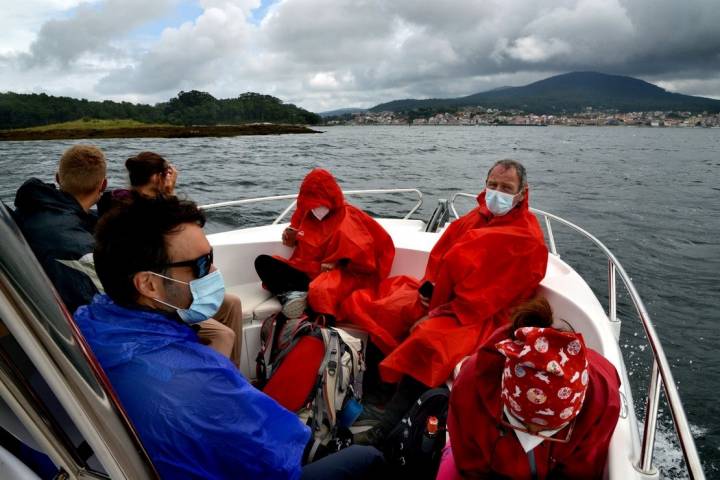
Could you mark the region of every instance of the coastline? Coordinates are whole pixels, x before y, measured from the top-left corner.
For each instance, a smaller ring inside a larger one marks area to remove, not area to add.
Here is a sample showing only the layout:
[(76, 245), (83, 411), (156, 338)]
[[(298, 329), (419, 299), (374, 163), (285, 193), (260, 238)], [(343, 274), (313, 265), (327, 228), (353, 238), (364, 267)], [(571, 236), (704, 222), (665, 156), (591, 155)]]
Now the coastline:
[(64, 140), (77, 139), (145, 138), (184, 138), (207, 137), (226, 137), (246, 135), (267, 135), (323, 133), (302, 125), (280, 124), (263, 124), (228, 125), (208, 126), (141, 126), (106, 128), (62, 128), (42, 130), (28, 129), (0, 130), (0, 141)]

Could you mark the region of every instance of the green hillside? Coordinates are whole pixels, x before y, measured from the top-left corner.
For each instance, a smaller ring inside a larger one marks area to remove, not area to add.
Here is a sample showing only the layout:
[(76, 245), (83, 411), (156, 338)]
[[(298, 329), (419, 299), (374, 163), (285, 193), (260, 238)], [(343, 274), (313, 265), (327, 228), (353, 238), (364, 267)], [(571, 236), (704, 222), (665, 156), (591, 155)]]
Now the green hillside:
[(116, 119), (126, 119), (145, 123), (183, 125), (231, 125), (249, 123), (266, 122), (292, 124), (317, 124), (321, 122), (320, 116), (291, 104), (286, 104), (276, 97), (249, 92), (232, 99), (217, 99), (208, 93), (194, 90), (187, 92), (180, 92), (178, 96), (166, 102), (155, 105), (135, 104), (127, 102), (95, 101), (37, 94), (0, 93), (0, 129), (7, 129), (32, 127), (78, 120), (85, 118), (105, 120)]
[(720, 109), (720, 100), (672, 93), (647, 82), (630, 77), (604, 74), (593, 72), (575, 72), (552, 77), (521, 87), (508, 87), (457, 98), (416, 100), (412, 99), (398, 100), (374, 106), (370, 111), (418, 112), (451, 111), (458, 108), (472, 106), (480, 106), (505, 110), (514, 109), (540, 114), (576, 113), (590, 107), (596, 110), (615, 110), (619, 112), (644, 111), (682, 111), (719, 113)]
[(168, 126), (168, 124), (150, 124), (134, 120), (125, 119), (119, 120), (105, 120), (84, 118), (84, 119), (65, 122), (25, 128), (16, 130), (37, 132), (61, 130), (97, 129), (100, 130), (114, 129), (143, 128)]

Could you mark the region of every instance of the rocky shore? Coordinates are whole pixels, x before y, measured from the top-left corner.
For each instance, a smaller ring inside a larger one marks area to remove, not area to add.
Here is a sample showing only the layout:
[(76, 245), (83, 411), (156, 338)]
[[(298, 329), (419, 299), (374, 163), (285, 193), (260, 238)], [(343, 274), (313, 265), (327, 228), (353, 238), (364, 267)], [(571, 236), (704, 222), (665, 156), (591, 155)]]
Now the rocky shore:
[(204, 137), (225, 137), (245, 135), (268, 135), (291, 134), (323, 133), (301, 125), (279, 124), (246, 124), (244, 125), (201, 126), (142, 126), (107, 128), (93, 128), (51, 129), (26, 129), (0, 130), (0, 141), (62, 140), (69, 139), (147, 138), (181, 138)]

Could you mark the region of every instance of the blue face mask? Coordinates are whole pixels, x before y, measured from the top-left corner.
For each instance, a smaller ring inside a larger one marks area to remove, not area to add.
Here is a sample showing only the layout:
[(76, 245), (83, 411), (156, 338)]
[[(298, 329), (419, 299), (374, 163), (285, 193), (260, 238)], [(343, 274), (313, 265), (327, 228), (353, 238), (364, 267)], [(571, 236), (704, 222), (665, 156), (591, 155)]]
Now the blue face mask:
[(186, 309), (182, 309), (178, 307), (157, 299), (154, 300), (165, 305), (176, 309), (178, 315), (186, 324), (194, 324), (207, 320), (217, 313), (223, 301), (225, 292), (224, 280), (220, 271), (216, 270), (207, 275), (198, 279), (193, 280), (189, 283), (159, 274), (152, 272), (151, 273), (166, 279), (189, 285), (193, 300), (190, 306)]
[(520, 194), (513, 195), (498, 191), (486, 188), (485, 202), (488, 210), (496, 216), (501, 216), (507, 214), (516, 204), (516, 199)]

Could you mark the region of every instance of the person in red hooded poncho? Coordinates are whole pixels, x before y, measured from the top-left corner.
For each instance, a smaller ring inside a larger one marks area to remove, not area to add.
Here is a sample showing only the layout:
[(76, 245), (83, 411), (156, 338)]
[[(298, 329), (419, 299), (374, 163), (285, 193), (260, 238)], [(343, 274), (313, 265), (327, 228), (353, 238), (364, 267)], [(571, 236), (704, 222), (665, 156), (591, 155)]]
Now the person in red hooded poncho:
[(376, 292), (366, 291), (355, 292), (344, 304), (341, 320), (358, 325), (368, 330), (374, 343), (387, 355), (378, 366), (382, 381), (390, 383), (400, 382), (398, 391), (387, 405), (375, 428), (356, 437), (356, 443), (378, 444), (424, 388), (438, 386), (445, 382), (457, 362), (474, 351), (496, 328), (509, 323), (509, 309), (531, 296), (545, 274), (548, 254), (542, 232), (528, 205), (529, 195), (524, 166), (512, 160), (500, 160), (490, 169), (486, 182), (486, 188), (478, 197), (478, 207), (450, 225), (430, 253), (423, 283), (409, 277), (393, 277), (383, 282)]
[[(286, 295), (292, 291), (308, 292), (307, 300), (314, 313), (337, 316), (341, 302), (354, 290), (374, 287), (389, 274), (394, 258), (395, 249), (391, 237), (376, 221), (359, 209), (346, 203), (342, 191), (331, 173), (317, 167), (309, 173), (302, 182), (297, 199), (297, 207), (289, 226), (283, 234), (283, 244), (295, 247), (290, 259), (260, 255), (255, 262), (256, 269), (265, 286), (274, 294), (296, 299), (303, 299), (304, 295)], [(287, 316), (296, 316), (301, 310), (283, 308)]]
[(501, 478), (524, 479), (568, 478), (599, 479), (603, 477), (609, 445), (620, 414), (619, 378), (615, 367), (600, 354), (586, 347), (582, 335), (552, 328), (552, 311), (545, 298), (538, 298), (520, 307), (514, 316), (513, 326), (501, 328), (493, 334), (477, 353), (464, 362), (451, 392), (448, 425), (450, 441), (444, 452), (437, 478), (443, 480), (466, 478)]

